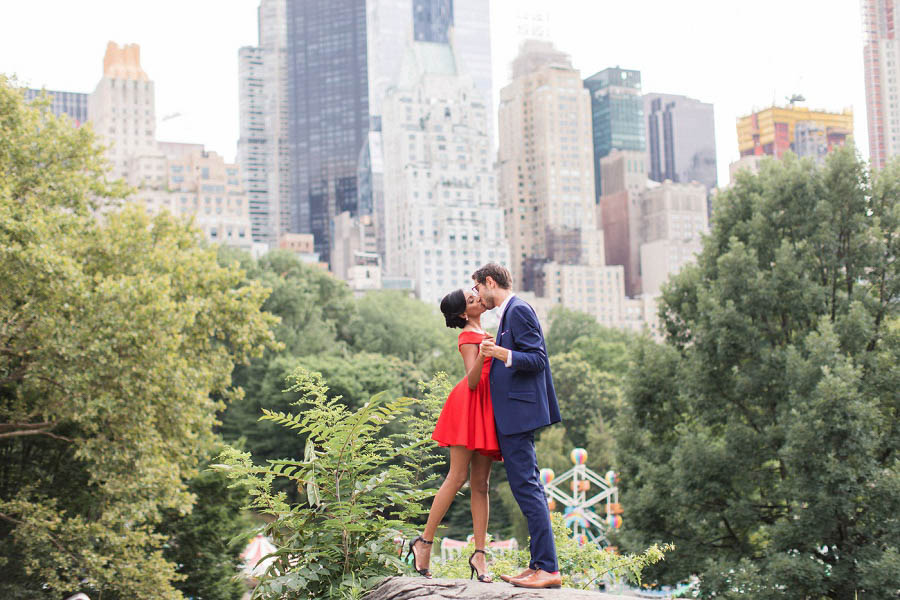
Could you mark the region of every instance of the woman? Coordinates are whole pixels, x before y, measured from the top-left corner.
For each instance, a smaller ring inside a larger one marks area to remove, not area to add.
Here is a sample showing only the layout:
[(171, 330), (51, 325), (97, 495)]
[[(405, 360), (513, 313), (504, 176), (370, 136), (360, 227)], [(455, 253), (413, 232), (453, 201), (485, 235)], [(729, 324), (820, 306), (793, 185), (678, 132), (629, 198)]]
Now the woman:
[(480, 356), (479, 347), (484, 339), (491, 336), (481, 329), (480, 318), (485, 309), (474, 293), (457, 290), (446, 295), (441, 302), (441, 309), (448, 327), (463, 329), (458, 338), (458, 347), (464, 362), (466, 375), (451, 392), (438, 419), (432, 438), (442, 446), (450, 446), (450, 467), (449, 472), (434, 499), (423, 534), (410, 542), (407, 557), (413, 556), (415, 570), (425, 577), (432, 577), (428, 567), (435, 532), (457, 493), (466, 481), (470, 479), (471, 509), (476, 550), (469, 559), (472, 578), (477, 574), (478, 581), (488, 583), (493, 581), (487, 573), (485, 546), (489, 511), (488, 486), (492, 462), (502, 460), (496, 435), (489, 388), (490, 357)]

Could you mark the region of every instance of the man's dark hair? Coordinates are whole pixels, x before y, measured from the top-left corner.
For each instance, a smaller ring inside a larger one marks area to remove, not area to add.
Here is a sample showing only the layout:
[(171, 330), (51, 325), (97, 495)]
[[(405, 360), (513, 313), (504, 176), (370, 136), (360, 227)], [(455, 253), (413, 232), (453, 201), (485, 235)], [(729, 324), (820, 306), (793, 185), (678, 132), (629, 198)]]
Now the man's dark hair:
[(488, 263), (474, 272), (472, 276), (473, 280), (480, 284), (485, 284), (488, 275), (494, 280), (500, 288), (507, 289), (511, 289), (512, 278), (508, 269), (496, 263)]

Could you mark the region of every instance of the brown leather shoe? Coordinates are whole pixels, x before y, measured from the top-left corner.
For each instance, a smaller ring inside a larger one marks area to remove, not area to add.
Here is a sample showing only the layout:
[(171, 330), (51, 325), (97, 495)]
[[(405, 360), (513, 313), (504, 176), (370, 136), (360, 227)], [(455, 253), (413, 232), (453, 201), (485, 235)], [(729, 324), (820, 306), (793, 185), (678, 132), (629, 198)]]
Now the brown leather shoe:
[(561, 578), (560, 574), (551, 574), (538, 568), (538, 570), (526, 577), (519, 579), (513, 579), (509, 582), (514, 586), (535, 589), (554, 588), (561, 588)]
[(519, 574), (514, 576), (508, 575), (500, 575), (501, 580), (510, 583), (512, 579), (520, 579), (531, 575), (537, 571), (527, 568)]

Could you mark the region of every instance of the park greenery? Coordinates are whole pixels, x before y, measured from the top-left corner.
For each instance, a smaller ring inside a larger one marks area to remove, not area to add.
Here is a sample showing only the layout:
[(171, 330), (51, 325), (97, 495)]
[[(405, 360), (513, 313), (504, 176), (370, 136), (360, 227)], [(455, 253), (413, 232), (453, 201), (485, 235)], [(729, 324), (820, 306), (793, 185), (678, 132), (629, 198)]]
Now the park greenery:
[(627, 522), (619, 538), (625, 548), (637, 548), (656, 540), (673, 540), (678, 549), (647, 574), (669, 584), (699, 574), (702, 598), (896, 598), (900, 590), (900, 327), (900, 162), (872, 175), (850, 149), (834, 151), (823, 168), (790, 155), (781, 161), (767, 161), (759, 175), (742, 174), (733, 188), (716, 196), (713, 228), (695, 265), (684, 268), (665, 288), (661, 304), (666, 344), (638, 341), (625, 385), (625, 401), (615, 427)]
[[(0, 597), (23, 599), (81, 591), (106, 600), (123, 598), (236, 600), (246, 587), (233, 579), (245, 541), (262, 527), (279, 548), (258, 597), (358, 597), (379, 577), (404, 570), (392, 540), (414, 534), (448, 465), (429, 439), (436, 412), (463, 371), (455, 336), (434, 308), (397, 291), (354, 296), (345, 284), (283, 250), (256, 259), (233, 249), (208, 246), (189, 224), (121, 202), (131, 191), (121, 183), (106, 181), (103, 152), (90, 128), (51, 115), (46, 101), (28, 105), (11, 81), (0, 78), (0, 534)], [(697, 263), (671, 279), (660, 302), (665, 341), (609, 330), (587, 315), (556, 307), (547, 319), (547, 345), (564, 423), (541, 432), (537, 444), (541, 466), (565, 472), (573, 446), (586, 448), (591, 469), (618, 471), (625, 524), (613, 537), (622, 554), (602, 556), (557, 539), (571, 585), (611, 568), (639, 577), (644, 586), (672, 585), (699, 576), (698, 594), (705, 598), (896, 598), (900, 585), (900, 390), (899, 163), (872, 174), (851, 150), (842, 150), (823, 167), (792, 157), (770, 162), (716, 197), (713, 225)], [(491, 534), (496, 540), (514, 536), (525, 546), (527, 530), (499, 466), (491, 478)], [(445, 519), (438, 536), (464, 539), (472, 528), (465, 488)], [(494, 571), (521, 566), (521, 555), (495, 556)], [(436, 572), (462, 575), (463, 564), (434, 562)]]

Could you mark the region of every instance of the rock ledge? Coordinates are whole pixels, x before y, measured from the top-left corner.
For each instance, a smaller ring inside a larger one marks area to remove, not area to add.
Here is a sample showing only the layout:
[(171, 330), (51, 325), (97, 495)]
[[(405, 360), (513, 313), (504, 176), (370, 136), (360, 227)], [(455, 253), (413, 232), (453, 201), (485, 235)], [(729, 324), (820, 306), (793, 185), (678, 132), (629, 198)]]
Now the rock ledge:
[(420, 577), (394, 577), (388, 579), (365, 596), (365, 600), (400, 600), (427, 599), (466, 600), (470, 599), (491, 600), (609, 600), (634, 599), (629, 597), (568, 588), (541, 590), (532, 590), (516, 587), (498, 580), (490, 584), (464, 579), (427, 579)]

